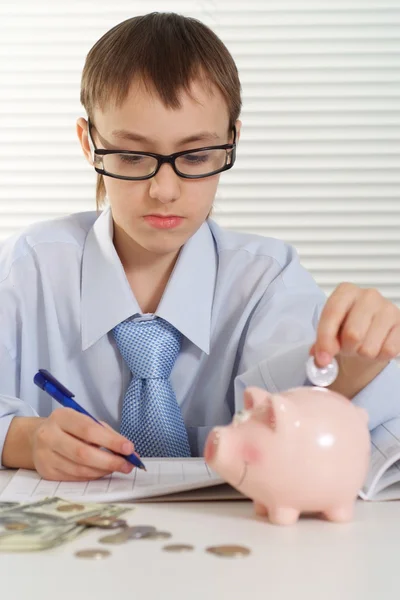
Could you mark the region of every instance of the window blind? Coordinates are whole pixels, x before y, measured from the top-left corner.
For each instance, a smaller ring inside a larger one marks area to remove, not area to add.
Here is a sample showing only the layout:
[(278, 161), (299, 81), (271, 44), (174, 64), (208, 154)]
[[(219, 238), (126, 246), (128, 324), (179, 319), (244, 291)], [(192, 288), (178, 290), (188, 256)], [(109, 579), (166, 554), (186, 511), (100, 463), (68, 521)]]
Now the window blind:
[(99, 37), (123, 19), (155, 10), (175, 11), (198, 18), (214, 29), (229, 48), (239, 68), (243, 89), (242, 133), (235, 168), (222, 175), (213, 217), (226, 228), (282, 238), (296, 247), (304, 264), (328, 295), (342, 280), (377, 289), (400, 305), (400, 1), (280, 2), (173, 1), (143, 2), (131, 0), (62, 3), (18, 0), (0, 6), (0, 241), (33, 222), (95, 208), (95, 175), (84, 159), (74, 130), (77, 117), (85, 115), (79, 100), (80, 77), (87, 52)]

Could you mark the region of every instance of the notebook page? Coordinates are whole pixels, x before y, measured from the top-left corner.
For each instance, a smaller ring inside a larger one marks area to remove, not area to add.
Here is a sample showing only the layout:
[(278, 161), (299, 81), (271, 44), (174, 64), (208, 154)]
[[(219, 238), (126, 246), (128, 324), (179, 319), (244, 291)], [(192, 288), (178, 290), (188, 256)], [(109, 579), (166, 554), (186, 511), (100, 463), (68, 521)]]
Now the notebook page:
[(64, 482), (48, 481), (41, 478), (36, 472), (22, 469), (18, 470), (0, 495), (0, 501), (32, 502), (47, 497), (58, 497), (79, 502), (111, 502), (150, 498), (167, 494), (203, 488), (223, 484), (223, 480), (210, 469), (202, 458), (164, 459), (143, 458), (147, 471), (136, 469), (130, 474), (115, 473), (102, 479), (86, 482)]
[(391, 486), (394, 484), (400, 483), (400, 462), (397, 461), (383, 473), (377, 482), (375, 486), (374, 497), (382, 490)]
[(396, 482), (383, 489), (375, 494), (370, 500), (375, 501), (383, 501), (400, 500), (400, 482)]
[[(373, 496), (376, 486), (380, 487), (379, 483), (385, 472), (390, 467), (395, 463), (400, 460), (400, 417), (396, 417), (375, 428), (371, 433), (371, 455), (370, 466), (366, 480), (362, 490), (362, 495), (369, 499)], [(391, 470), (386, 480), (382, 480), (382, 483), (392, 484), (397, 479), (400, 483), (400, 471), (396, 468)]]

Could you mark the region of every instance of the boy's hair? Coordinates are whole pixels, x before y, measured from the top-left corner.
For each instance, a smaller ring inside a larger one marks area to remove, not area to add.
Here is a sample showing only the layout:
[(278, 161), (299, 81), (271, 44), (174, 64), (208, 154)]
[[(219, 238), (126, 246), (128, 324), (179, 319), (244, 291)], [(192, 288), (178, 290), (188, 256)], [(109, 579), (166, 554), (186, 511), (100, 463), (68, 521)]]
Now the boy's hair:
[[(80, 100), (86, 111), (89, 118), (93, 120), (93, 111), (96, 106), (102, 109), (108, 104), (121, 105), (128, 95), (130, 86), (134, 78), (139, 80), (149, 91), (155, 90), (165, 106), (176, 109), (180, 107), (178, 95), (183, 89), (190, 94), (190, 85), (194, 79), (199, 78), (210, 88), (214, 84), (221, 92), (227, 104), (230, 122), (228, 127), (232, 128), (240, 114), (241, 106), (241, 88), (237, 68), (231, 55), (226, 47), (214, 32), (198, 20), (173, 13), (159, 13), (155, 12), (125, 20), (111, 29), (98, 40), (88, 53), (82, 74)], [(96, 199), (98, 209), (104, 204), (105, 195), (104, 176), (97, 174)]]

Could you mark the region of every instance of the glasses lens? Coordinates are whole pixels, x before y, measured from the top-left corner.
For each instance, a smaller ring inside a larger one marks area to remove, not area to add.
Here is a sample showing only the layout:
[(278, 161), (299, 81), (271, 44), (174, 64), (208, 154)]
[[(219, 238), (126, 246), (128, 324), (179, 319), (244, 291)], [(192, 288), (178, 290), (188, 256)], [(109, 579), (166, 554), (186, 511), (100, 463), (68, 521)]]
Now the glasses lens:
[(175, 162), (177, 170), (184, 175), (199, 176), (209, 174), (222, 169), (228, 164), (230, 164), (232, 156), (232, 151), (223, 149), (212, 149), (188, 153), (177, 157)]
[(157, 164), (157, 160), (154, 158), (146, 155), (134, 154), (117, 153), (115, 154), (109, 154), (102, 157), (104, 170), (110, 174), (126, 177), (137, 177), (137, 178), (149, 176), (156, 170)]

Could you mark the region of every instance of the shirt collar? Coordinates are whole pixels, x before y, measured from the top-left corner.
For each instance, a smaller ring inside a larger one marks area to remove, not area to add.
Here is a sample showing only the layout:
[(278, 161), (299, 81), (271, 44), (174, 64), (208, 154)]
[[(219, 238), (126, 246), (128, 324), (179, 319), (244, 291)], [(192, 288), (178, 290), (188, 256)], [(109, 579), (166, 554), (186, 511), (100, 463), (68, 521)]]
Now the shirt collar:
[[(85, 350), (114, 328), (119, 323), (141, 311), (136, 299), (132, 291), (113, 243), (113, 223), (111, 210), (109, 206), (97, 219), (87, 236), (83, 252), (82, 273), (81, 306), (82, 349)], [(155, 314), (165, 319), (204, 352), (209, 354), (210, 342), (211, 314), (217, 267), (217, 257), (213, 239), (208, 223), (203, 223), (182, 249)]]

